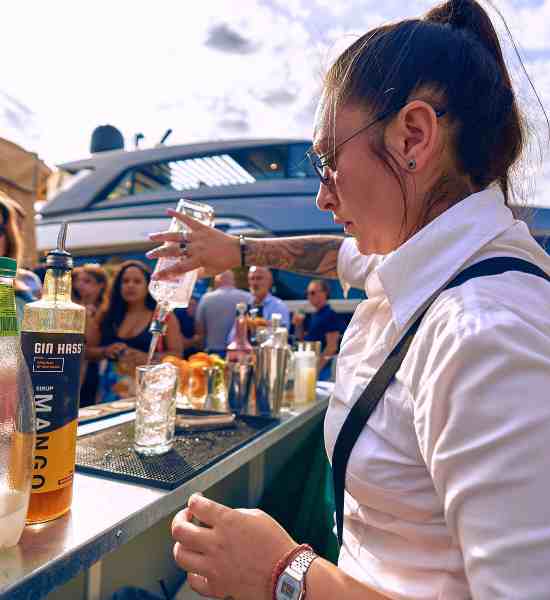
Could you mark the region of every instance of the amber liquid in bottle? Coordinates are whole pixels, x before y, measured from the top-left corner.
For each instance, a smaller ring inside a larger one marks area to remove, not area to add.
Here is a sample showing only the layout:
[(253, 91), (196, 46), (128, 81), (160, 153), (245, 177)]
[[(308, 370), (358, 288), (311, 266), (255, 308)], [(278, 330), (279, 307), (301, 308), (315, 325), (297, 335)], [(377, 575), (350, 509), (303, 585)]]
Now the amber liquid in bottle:
[[(37, 431), (32, 490), (26, 523), (37, 523), (52, 520), (68, 512), (72, 501), (80, 379), (80, 365), (83, 357), (86, 308), (71, 302), (71, 270), (52, 268), (46, 272), (42, 300), (26, 304), (22, 330), (22, 345), (27, 363), (35, 368), (30, 368), (36, 407)], [(66, 408), (61, 409), (61, 395), (65, 400)]]

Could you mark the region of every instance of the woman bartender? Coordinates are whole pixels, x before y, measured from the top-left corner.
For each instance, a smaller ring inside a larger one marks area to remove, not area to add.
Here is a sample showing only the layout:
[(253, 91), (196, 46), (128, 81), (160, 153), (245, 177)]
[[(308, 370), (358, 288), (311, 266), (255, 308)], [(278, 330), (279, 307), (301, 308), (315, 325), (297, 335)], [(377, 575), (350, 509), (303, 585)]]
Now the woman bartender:
[[(342, 544), (337, 568), (296, 543), (271, 517), (257, 510), (233, 510), (195, 494), (173, 522), (176, 561), (188, 572), (192, 588), (207, 596), (246, 599), (290, 598), (323, 599), (546, 599), (550, 588), (550, 485), (547, 448), (550, 437), (550, 313), (548, 309), (550, 260), (510, 209), (510, 175), (525, 146), (525, 129), (495, 30), (485, 10), (475, 1), (450, 0), (434, 8), (421, 18), (397, 22), (370, 31), (350, 46), (328, 71), (317, 115), (311, 159), (321, 179), (316, 205), (331, 213), (353, 239), (319, 237), (240, 241), (170, 212), (192, 228), (188, 237), (165, 233), (152, 236), (157, 241), (176, 239), (186, 245), (179, 264), (160, 277), (202, 266), (215, 273), (238, 265), (240, 261), (340, 279), (347, 284), (365, 286), (368, 299), (359, 305), (342, 341), (334, 390), (325, 419), (326, 449), (338, 473), (342, 449), (350, 440), (339, 436), (355, 403), (396, 357), (402, 361), (364, 427), (360, 427), (343, 463), (345, 488)], [(420, 314), (423, 318), (412, 338), (407, 336)], [(208, 527), (194, 525), (193, 516)], [(171, 250), (154, 250), (155, 257)]]

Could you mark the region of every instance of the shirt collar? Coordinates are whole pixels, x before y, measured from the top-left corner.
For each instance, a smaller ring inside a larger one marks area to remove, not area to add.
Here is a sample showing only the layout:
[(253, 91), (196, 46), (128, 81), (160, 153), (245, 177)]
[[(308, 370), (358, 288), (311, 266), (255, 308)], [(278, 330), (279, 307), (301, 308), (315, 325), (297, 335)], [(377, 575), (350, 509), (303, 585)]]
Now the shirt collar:
[(331, 308), (329, 303), (327, 302), (324, 306), (317, 311), (316, 312), (315, 310), (316, 314), (320, 314), (326, 312)]
[(481, 248), (512, 225), (514, 218), (511, 211), (504, 203), (503, 194), (495, 188), (489, 188), (466, 198), (445, 211), (416, 234), (395, 251), (388, 255), (377, 269), (367, 278), (366, 287), (367, 295), (376, 295), (381, 292), (385, 293), (389, 301), (395, 322), (399, 329), (403, 328), (413, 316), (437, 290), (444, 286)]
[(254, 296), (253, 296), (252, 300), (253, 304), (255, 307), (259, 307), (268, 305), (272, 301), (273, 297), (270, 293), (268, 293), (261, 302), (260, 304), (256, 304), (256, 300)]

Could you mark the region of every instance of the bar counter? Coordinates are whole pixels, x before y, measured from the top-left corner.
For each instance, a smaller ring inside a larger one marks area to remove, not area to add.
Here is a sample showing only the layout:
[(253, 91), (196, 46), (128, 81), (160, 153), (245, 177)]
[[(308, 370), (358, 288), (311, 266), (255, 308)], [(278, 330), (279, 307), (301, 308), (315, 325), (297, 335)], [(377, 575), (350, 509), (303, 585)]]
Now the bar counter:
[[(321, 421), (328, 403), (328, 387), (318, 387), (316, 403), (283, 412), (277, 425), (208, 468), (176, 489), (168, 491), (157, 488), (76, 472), (72, 508), (67, 515), (48, 523), (26, 527), (20, 542), (15, 548), (0, 551), (0, 599), (29, 600), (67, 598), (90, 600), (102, 600), (109, 597), (117, 585), (138, 585), (141, 576), (148, 581), (150, 589), (162, 597), (161, 589), (151, 587), (151, 577), (174, 577), (178, 572), (173, 564), (171, 574), (163, 575), (164, 565), (153, 568), (158, 540), (162, 540), (162, 548), (158, 547), (158, 554), (163, 555), (162, 562), (168, 564), (171, 545), (169, 523), (174, 514), (183, 507), (192, 493), (199, 491), (231, 506), (256, 506), (267, 483), (285, 458), (289, 457), (300, 440)], [(78, 426), (78, 436), (135, 418), (133, 412)], [(113, 574), (105, 580), (110, 559), (139, 536), (143, 536), (134, 548), (113, 561)], [(145, 552), (144, 567), (140, 568), (136, 552)], [(147, 531), (157, 527), (156, 538), (147, 537)]]

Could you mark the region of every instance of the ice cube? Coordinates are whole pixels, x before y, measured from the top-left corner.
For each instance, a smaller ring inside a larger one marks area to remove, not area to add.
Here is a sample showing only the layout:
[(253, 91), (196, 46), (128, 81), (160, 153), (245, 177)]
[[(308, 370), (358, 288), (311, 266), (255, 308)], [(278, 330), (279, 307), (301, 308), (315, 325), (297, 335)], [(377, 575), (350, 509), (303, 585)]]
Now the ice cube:
[(150, 392), (160, 392), (174, 386), (174, 380), (177, 375), (177, 370), (174, 365), (167, 363), (162, 363), (148, 368), (145, 372), (142, 380), (143, 384), (143, 388)]

